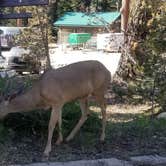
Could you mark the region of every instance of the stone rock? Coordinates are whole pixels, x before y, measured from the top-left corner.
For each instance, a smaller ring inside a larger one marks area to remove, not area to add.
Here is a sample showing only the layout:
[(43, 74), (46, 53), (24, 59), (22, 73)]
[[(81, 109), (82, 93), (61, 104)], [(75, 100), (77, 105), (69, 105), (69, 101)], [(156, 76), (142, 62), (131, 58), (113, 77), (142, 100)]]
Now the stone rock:
[(160, 118), (165, 119), (166, 119), (166, 112), (162, 112), (164, 113), (160, 113), (157, 117), (158, 119), (162, 119)]
[(148, 165), (155, 166), (161, 164), (166, 164), (166, 157), (162, 157), (157, 155), (147, 155), (149, 156), (144, 155), (146, 156), (142, 156), (132, 157), (130, 158), (132, 163), (135, 164)]

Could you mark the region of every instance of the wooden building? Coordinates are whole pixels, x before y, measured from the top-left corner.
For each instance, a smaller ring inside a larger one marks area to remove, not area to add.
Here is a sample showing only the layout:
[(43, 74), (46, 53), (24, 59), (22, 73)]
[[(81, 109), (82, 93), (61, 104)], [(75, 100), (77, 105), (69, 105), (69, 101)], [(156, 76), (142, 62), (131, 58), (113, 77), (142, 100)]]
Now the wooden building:
[(120, 32), (120, 12), (104, 12), (92, 13), (72, 12), (68, 12), (66, 13), (56, 21), (55, 20), (54, 25), (57, 29), (58, 27), (58, 43), (68, 43), (68, 37), (70, 33), (91, 33), (92, 36), (96, 36), (97, 33), (119, 32)]

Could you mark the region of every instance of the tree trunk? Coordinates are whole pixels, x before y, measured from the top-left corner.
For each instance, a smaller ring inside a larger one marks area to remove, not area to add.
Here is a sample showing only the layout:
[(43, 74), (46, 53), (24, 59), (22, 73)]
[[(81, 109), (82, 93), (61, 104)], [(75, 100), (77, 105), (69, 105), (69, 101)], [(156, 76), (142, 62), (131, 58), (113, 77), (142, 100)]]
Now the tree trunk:
[(40, 29), (42, 36), (42, 38), (44, 46), (45, 53), (46, 59), (46, 67), (47, 69), (51, 68), (51, 63), (49, 55), (48, 39), (48, 21), (44, 26), (44, 22), (43, 24), (42, 21), (39, 15), (39, 12), (37, 8), (36, 9), (36, 13), (37, 11), (38, 18), (40, 25)]
[(122, 0), (122, 6), (120, 10), (121, 14), (121, 30), (122, 32), (126, 32), (127, 30), (128, 24), (129, 12), (130, 4), (130, 0)]

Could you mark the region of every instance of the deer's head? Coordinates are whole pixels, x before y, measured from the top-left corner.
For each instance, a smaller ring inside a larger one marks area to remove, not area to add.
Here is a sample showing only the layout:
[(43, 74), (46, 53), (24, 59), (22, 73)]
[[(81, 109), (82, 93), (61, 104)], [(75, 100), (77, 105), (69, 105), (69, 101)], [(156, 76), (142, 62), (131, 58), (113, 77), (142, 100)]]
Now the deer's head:
[(12, 85), (12, 81), (11, 80), (7, 80), (4, 87), (3, 86), (3, 90), (0, 93), (0, 120), (4, 119), (5, 116), (11, 112), (10, 104), (13, 99), (23, 91), (24, 87), (23, 85), (19, 85), (16, 90), (14, 89)]

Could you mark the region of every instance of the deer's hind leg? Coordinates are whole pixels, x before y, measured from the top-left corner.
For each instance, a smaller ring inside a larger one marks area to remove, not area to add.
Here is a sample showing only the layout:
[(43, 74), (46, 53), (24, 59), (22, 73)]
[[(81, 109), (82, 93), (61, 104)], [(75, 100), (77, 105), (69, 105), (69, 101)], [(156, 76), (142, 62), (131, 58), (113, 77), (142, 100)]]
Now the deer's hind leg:
[(100, 141), (104, 141), (105, 137), (105, 133), (106, 123), (106, 99), (104, 98), (104, 94), (103, 93), (99, 94), (101, 93), (97, 94), (95, 94), (95, 96), (96, 100), (99, 105), (100, 109), (101, 107), (102, 119), (102, 130), (100, 138)]
[(80, 99), (79, 101), (81, 109), (81, 111), (82, 115), (78, 123), (77, 124), (66, 139), (67, 142), (71, 140), (72, 138), (73, 140), (73, 138), (76, 134), (87, 119), (87, 115), (89, 114), (88, 107), (88, 102), (87, 98), (82, 98), (84, 99)]

